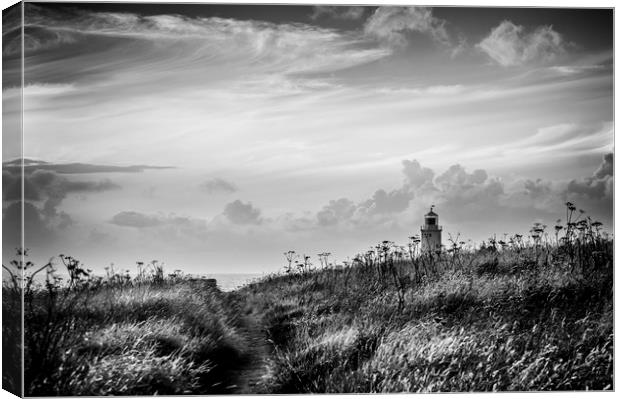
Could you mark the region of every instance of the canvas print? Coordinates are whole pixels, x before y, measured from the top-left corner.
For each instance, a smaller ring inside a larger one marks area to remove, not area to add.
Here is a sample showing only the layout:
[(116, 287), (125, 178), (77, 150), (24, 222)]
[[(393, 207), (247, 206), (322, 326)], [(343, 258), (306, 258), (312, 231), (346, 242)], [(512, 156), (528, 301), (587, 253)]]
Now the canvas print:
[(613, 166), (614, 162), (613, 65), (613, 9), (394, 5), (370, 5), (26, 2), (2, 10), (2, 138), (3, 389), (19, 396), (60, 396), (565, 391), (614, 390), (613, 279)]

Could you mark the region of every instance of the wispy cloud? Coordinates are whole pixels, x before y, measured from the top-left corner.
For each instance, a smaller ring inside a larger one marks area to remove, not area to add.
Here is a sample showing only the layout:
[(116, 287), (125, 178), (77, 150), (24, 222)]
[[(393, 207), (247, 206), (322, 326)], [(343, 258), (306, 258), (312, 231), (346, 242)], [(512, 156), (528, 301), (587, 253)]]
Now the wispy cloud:
[[(128, 65), (136, 55), (151, 57), (160, 68), (168, 62), (171, 66), (183, 64), (183, 68), (205, 66), (205, 62), (223, 61), (256, 72), (270, 73), (277, 72), (290, 73), (334, 71), (377, 60), (391, 54), (387, 49), (369, 47), (366, 39), (357, 32), (345, 32), (301, 24), (277, 24), (251, 20), (245, 21), (222, 18), (193, 18), (177, 15), (141, 16), (129, 13), (113, 13), (78, 11), (71, 14), (42, 11), (40, 7), (28, 5), (26, 24), (37, 29), (29, 30), (28, 42), (32, 43), (26, 52), (34, 53), (70, 42), (84, 45), (85, 52), (100, 51), (93, 36), (141, 40), (126, 44), (138, 49), (138, 54), (126, 54), (122, 60), (117, 60), (115, 66)], [(107, 42), (108, 52), (115, 52), (116, 42)], [(148, 46), (144, 41), (158, 41), (156, 49)], [(162, 52), (161, 47), (165, 48), (174, 44), (174, 51)], [(89, 42), (93, 44), (90, 48), (85, 44)]]
[(358, 6), (313, 6), (313, 12), (311, 16), (312, 19), (317, 19), (323, 16), (335, 19), (350, 20), (357, 20), (363, 17), (365, 11), (364, 7)]
[(506, 67), (511, 66), (522, 65), (531, 62), (541, 62), (550, 61), (566, 51), (567, 45), (561, 34), (556, 31), (550, 26), (541, 26), (527, 33), (525, 26), (517, 25), (510, 21), (505, 20), (492, 30), (488, 36), (478, 43), (477, 47), (487, 54), (489, 57), (499, 64)]
[(597, 152), (609, 145), (614, 133), (613, 123), (609, 122), (603, 123), (587, 124), (566, 123), (540, 128), (535, 134), (516, 143), (514, 147), (516, 151), (522, 151), (532, 154), (540, 153), (547, 154), (551, 152), (560, 153), (581, 153), (584, 151), (590, 151)]
[(132, 242), (144, 248), (150, 245), (161, 246), (163, 242), (167, 246), (183, 248), (188, 245), (204, 245), (210, 237), (210, 232), (207, 220), (188, 216), (181, 216), (171, 213), (166, 214), (161, 212), (156, 214), (140, 212), (141, 211), (121, 211), (112, 216), (108, 221), (109, 224), (114, 226), (113, 230), (116, 236), (127, 237), (132, 237)]
[[(123, 166), (90, 164), (82, 163), (50, 163), (43, 161), (24, 159), (24, 165), (23, 170), (27, 173), (39, 171), (48, 171), (60, 174), (82, 174), (105, 173), (140, 173), (150, 169), (171, 169), (174, 167), (166, 166), (138, 165)], [(3, 163), (3, 170), (7, 170), (15, 172), (19, 172), (22, 168), (20, 159), (15, 161), (7, 162)]]

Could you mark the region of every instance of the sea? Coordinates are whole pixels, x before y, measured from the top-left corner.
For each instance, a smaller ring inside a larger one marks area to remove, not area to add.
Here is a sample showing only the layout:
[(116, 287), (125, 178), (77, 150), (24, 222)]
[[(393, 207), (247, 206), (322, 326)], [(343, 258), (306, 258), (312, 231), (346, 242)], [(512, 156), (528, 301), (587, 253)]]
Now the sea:
[[(189, 274), (188, 277), (202, 277), (212, 279), (216, 279), (218, 288), (222, 291), (228, 292), (232, 291), (261, 278), (267, 275), (267, 273), (213, 273), (211, 274)], [(44, 283), (46, 274), (44, 273), (39, 273), (34, 279), (39, 283)], [(66, 273), (60, 273), (61, 277), (63, 277), (65, 282), (68, 280)], [(2, 275), (3, 279), (8, 279), (8, 276), (3, 269)], [(103, 275), (99, 275), (97, 276), (104, 277)]]
[(266, 275), (267, 274), (261, 273), (252, 273), (248, 274), (234, 273), (222, 273), (218, 274), (205, 274), (200, 277), (204, 276), (205, 278), (216, 279), (218, 288), (222, 291), (229, 292), (239, 288), (256, 280), (257, 280)]

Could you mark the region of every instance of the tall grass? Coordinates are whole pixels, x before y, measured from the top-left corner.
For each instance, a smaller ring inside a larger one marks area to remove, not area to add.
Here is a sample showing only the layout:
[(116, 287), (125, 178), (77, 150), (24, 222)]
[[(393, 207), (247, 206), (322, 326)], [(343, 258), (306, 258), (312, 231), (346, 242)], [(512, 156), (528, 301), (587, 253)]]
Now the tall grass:
[(234, 370), (245, 361), (247, 343), (238, 330), (238, 313), (223, 293), (204, 280), (179, 277), (176, 273), (165, 278), (157, 264), (147, 272), (142, 271), (135, 277), (109, 271), (107, 277), (94, 277), (73, 258), (63, 256), (62, 263), (68, 269), (69, 279), (63, 283), (52, 262), (44, 268), (48, 274), (42, 282), (26, 270), (26, 278), (20, 282), (18, 277), (3, 286), (3, 298), (14, 298), (10, 293), (16, 286), (24, 287), (25, 307), (25, 392), (27, 396), (70, 395), (210, 394), (230, 392), (234, 383)]
[[(22, 339), (23, 335), (22, 324), (22, 287), (15, 275), (3, 270), (2, 314), (2, 360), (3, 364), (2, 381), (2, 389), (6, 390), (18, 396), (22, 396)], [(23, 261), (19, 252), (20, 259), (12, 262), (11, 268), (18, 270), (22, 265)]]
[(420, 253), (414, 236), (408, 250), (385, 241), (357, 257), (354, 264), (345, 267), (274, 275), (240, 290), (237, 295), (244, 300), (248, 309), (259, 309), (274, 348), (269, 371), (260, 390), (271, 393), (422, 392), (581, 390), (613, 390), (613, 240), (600, 231), (600, 224), (582, 216), (575, 221), (573, 204), (567, 206), (567, 222), (548, 235), (545, 226), (535, 225), (528, 236), (493, 238), (476, 248), (454, 239), (448, 250), (436, 253)]
[[(551, 228), (537, 223), (527, 235), (492, 237), (478, 247), (453, 238), (445, 251), (421, 253), (419, 237), (413, 236), (405, 247), (385, 240), (342, 267), (329, 263), (329, 252), (320, 253), (320, 268), (316, 268), (307, 254), (299, 259), (294, 251), (285, 252), (285, 273), (268, 276), (232, 293), (222, 293), (209, 280), (191, 279), (178, 271), (166, 276), (160, 263), (139, 263), (136, 277), (108, 269), (106, 277), (96, 277), (77, 260), (63, 255), (43, 267), (15, 261), (3, 286), (3, 309), (9, 309), (25, 298), (25, 394), (31, 396), (58, 395), (122, 395), (239, 393), (251, 388), (258, 393), (338, 393), (587, 390), (613, 390), (613, 239), (601, 231), (601, 226), (568, 203), (566, 221)], [(21, 356), (20, 347), (3, 340), (3, 356), (8, 360)], [(18, 331), (3, 323), (4, 338), (15, 339)], [(18, 384), (20, 375), (4, 374), (3, 383)], [(270, 351), (261, 344), (261, 330), (270, 344)], [(56, 268), (66, 268), (68, 279), (62, 280)], [(254, 380), (241, 382), (240, 375)]]

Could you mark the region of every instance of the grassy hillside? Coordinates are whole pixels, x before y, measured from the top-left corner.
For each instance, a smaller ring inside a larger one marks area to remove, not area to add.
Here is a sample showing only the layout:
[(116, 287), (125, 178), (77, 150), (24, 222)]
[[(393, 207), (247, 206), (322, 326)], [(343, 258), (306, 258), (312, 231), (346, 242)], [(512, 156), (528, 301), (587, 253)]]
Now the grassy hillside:
[[(600, 224), (584, 218), (571, 222), (571, 207), (568, 222), (547, 235), (545, 226), (535, 225), (527, 238), (517, 235), (474, 248), (456, 240), (446, 251), (421, 255), (418, 237), (412, 237), (405, 248), (386, 241), (359, 256), (344, 268), (328, 265), (328, 253), (321, 254), (321, 268), (312, 270), (307, 257), (293, 267), (294, 253), (286, 253), (290, 263), (286, 273), (273, 275), (231, 293), (220, 292), (209, 280), (191, 279), (176, 273), (165, 276), (161, 266), (139, 264), (137, 277), (109, 270), (106, 277), (95, 277), (75, 259), (61, 255), (53, 265), (12, 264), (12, 270), (24, 269), (29, 278), (4, 281), (3, 308), (5, 316), (19, 305), (19, 286), (25, 287), (25, 373), (26, 395), (98, 395), (256, 393), (434, 392), (558, 390), (613, 390), (613, 240), (600, 232)], [(20, 359), (17, 324), (3, 324), (3, 359)], [(6, 387), (19, 381), (19, 376), (4, 374), (3, 381)], [(60, 281), (56, 266), (63, 266), (70, 278)]]
[[(219, 290), (204, 280), (196, 280), (175, 276), (164, 277), (161, 269), (155, 264), (151, 271), (134, 278), (127, 275), (111, 273), (105, 278), (89, 277), (77, 261), (69, 257), (63, 257), (62, 261), (69, 266), (72, 278), (68, 283), (62, 283), (54, 273), (50, 273), (45, 283), (36, 287), (36, 282), (26, 280), (25, 311), (25, 373), (26, 395), (121, 395), (226, 393), (231, 391), (236, 369), (247, 360), (245, 337), (238, 330), (238, 311)], [(5, 284), (3, 295), (3, 306), (9, 306), (11, 284)]]
[(545, 236), (543, 226), (535, 226), (528, 242), (518, 235), (505, 242), (493, 240), (484, 249), (468, 250), (456, 242), (448, 252), (404, 260), (401, 248), (385, 242), (358, 258), (355, 265), (341, 270), (331, 269), (274, 276), (241, 289), (236, 295), (246, 309), (260, 314), (273, 347), (269, 368), (260, 388), (264, 393), (357, 392), (433, 392), (555, 390), (613, 390), (613, 244), (597, 231), (598, 224), (587, 221), (565, 227), (564, 238)]

